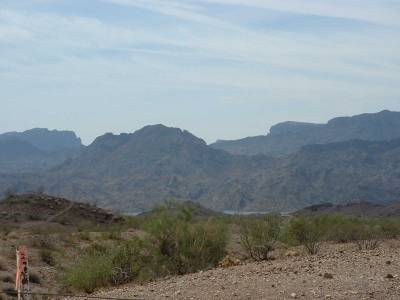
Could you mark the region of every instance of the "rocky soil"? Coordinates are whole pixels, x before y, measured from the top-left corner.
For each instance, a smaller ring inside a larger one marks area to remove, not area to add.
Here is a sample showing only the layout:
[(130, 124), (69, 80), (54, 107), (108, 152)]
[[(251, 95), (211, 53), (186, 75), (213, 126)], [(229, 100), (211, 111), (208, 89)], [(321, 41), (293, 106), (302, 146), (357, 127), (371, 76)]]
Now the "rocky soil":
[(219, 268), (199, 273), (165, 279), (140, 285), (136, 284), (130, 284), (119, 288), (101, 291), (95, 296), (110, 297), (154, 299), (316, 299), (400, 299), (400, 240), (392, 240), (385, 242), (378, 250), (359, 251), (354, 244), (324, 245), (323, 249), (320, 254), (313, 256), (302, 254), (290, 257), (285, 256), (269, 262), (254, 262), (228, 268)]

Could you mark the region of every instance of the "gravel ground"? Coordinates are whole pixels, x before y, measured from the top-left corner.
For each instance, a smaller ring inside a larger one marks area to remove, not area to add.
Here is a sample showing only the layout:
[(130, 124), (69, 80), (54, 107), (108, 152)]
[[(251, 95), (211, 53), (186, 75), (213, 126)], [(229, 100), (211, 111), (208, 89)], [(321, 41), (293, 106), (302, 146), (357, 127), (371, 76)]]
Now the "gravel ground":
[(254, 262), (228, 268), (219, 268), (193, 274), (159, 280), (141, 285), (131, 284), (108, 290), (98, 292), (95, 296), (110, 297), (154, 299), (316, 299), (400, 299), (400, 241), (388, 241), (377, 250), (365, 251), (358, 251), (354, 244), (324, 245), (322, 253), (315, 256), (304, 255), (266, 262)]

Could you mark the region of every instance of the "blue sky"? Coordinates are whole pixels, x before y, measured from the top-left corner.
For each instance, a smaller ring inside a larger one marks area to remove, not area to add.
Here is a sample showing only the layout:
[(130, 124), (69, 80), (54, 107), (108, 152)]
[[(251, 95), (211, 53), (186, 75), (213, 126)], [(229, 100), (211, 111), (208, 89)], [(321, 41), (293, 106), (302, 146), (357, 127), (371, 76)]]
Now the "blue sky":
[(251, 135), (266, 134), (270, 126), (277, 122), (289, 120), (324, 122), (335, 116), (379, 111), (385, 109), (400, 110), (400, 0), (390, 0), (159, 0), (0, 0), (0, 100), (2, 115), (0, 119), (0, 132), (40, 127), (75, 130), (88, 144), (97, 136), (106, 132), (132, 132), (148, 124), (162, 124), (186, 129), (209, 142), (219, 139), (233, 139)]

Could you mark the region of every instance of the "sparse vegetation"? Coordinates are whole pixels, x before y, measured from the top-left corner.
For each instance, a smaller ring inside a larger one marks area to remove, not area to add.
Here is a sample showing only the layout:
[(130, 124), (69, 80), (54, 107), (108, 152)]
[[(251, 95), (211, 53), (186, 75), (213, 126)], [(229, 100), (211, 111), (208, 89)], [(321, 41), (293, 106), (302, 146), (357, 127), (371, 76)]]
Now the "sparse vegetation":
[(90, 293), (96, 288), (102, 286), (122, 283), (133, 280), (143, 280), (170, 274), (183, 274), (215, 266), (225, 256), (226, 236), (225, 226), (221, 223), (211, 219), (201, 221), (193, 219), (190, 211), (183, 208), (175, 212), (171, 212), (167, 207), (159, 207), (151, 218), (147, 218), (144, 226), (146, 233), (144, 238), (136, 237), (128, 241), (119, 241), (119, 247), (99, 244), (85, 250), (78, 262), (67, 271), (65, 279), (68, 284), (77, 289), (82, 289)]
[(147, 238), (154, 247), (152, 250), (154, 255), (162, 267), (161, 273), (183, 274), (214, 266), (222, 259), (225, 253), (226, 239), (226, 229), (224, 224), (214, 219), (200, 220), (194, 221), (192, 211), (183, 207), (175, 212), (170, 210), (168, 206), (159, 208), (151, 219), (147, 221), (144, 227), (149, 236)]
[(32, 272), (31, 270), (29, 277), (31, 283), (35, 284), (39, 284), (41, 283), (41, 279), (39, 274), (35, 272)]
[(381, 242), (383, 238), (383, 235), (380, 227), (376, 225), (372, 226), (367, 224), (357, 224), (354, 229), (353, 233), (354, 235), (354, 239), (357, 245), (359, 250), (372, 250), (377, 248)]
[(319, 252), (322, 240), (323, 240), (325, 233), (323, 226), (321, 226), (323, 222), (323, 218), (313, 218), (299, 217), (291, 220), (289, 224), (289, 232), (293, 237), (295, 241), (304, 246), (308, 253), (312, 255), (316, 254)]
[(41, 260), (45, 263), (50, 266), (55, 266), (56, 264), (56, 260), (54, 256), (54, 253), (50, 250), (45, 248), (41, 248), (39, 253), (40, 255)]
[(0, 257), (0, 271), (5, 271), (6, 269), (6, 264), (3, 258)]
[(242, 218), (239, 223), (241, 244), (251, 258), (257, 260), (270, 260), (270, 253), (274, 250), (280, 234), (282, 221), (281, 217), (274, 215), (268, 215), (261, 218)]
[[(32, 210), (26, 209), (27, 214), (9, 218), (7, 222), (1, 221), (0, 231), (6, 232), (1, 241), (7, 243), (0, 253), (1, 257), (0, 261), (1, 281), (8, 273), (10, 262), (15, 263), (15, 244), (25, 244), (29, 246), (35, 273), (31, 273), (31, 282), (44, 287), (56, 279), (59, 289), (63, 283), (68, 289), (92, 292), (101, 287), (115, 285), (133, 281), (141, 282), (169, 275), (182, 274), (204, 270), (217, 266), (233, 266), (241, 263), (241, 259), (266, 260), (286, 256), (291, 251), (299, 252), (291, 247), (304, 246), (308, 253), (317, 254), (322, 247), (330, 248), (325, 242), (352, 243), (349, 247), (365, 250), (377, 248), (383, 239), (397, 237), (400, 233), (400, 220), (393, 218), (358, 218), (335, 214), (314, 216), (310, 215), (282, 217), (275, 215), (230, 216), (213, 213), (207, 210), (197, 211), (196, 205), (184, 205), (174, 202), (169, 202), (142, 216), (121, 218), (116, 222), (106, 222), (98, 223), (94, 220), (113, 220), (115, 216), (109, 216), (100, 210), (100, 217), (93, 214), (89, 220), (83, 216), (99, 211), (90, 206), (76, 207), (72, 218), (77, 222), (71, 222), (60, 217), (48, 223), (45, 218), (31, 218)], [(36, 205), (35, 199), (26, 199), (27, 206)], [(18, 222), (29, 221), (30, 227), (20, 226)], [(60, 201), (60, 210), (69, 204)], [(55, 279), (49, 277), (56, 273), (61, 275)], [(42, 272), (41, 267), (51, 272)], [(15, 200), (10, 201), (9, 205), (13, 205)]]

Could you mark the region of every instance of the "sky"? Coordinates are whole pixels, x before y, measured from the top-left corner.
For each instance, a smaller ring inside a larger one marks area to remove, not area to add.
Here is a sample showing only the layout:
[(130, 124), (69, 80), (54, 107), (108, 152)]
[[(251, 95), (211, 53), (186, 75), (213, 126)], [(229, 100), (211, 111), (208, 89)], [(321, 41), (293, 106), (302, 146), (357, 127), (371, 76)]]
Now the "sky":
[(218, 139), (234, 139), (267, 133), (271, 125), (283, 121), (325, 122), (332, 117), (379, 111), (385, 109), (400, 111), (400, 0), (133, 0), (0, 0), (0, 103), (1, 107), (0, 132), (20, 131), (36, 127), (74, 130), (87, 145), (96, 137), (107, 132), (132, 132), (146, 125), (159, 123), (188, 130), (210, 143)]

